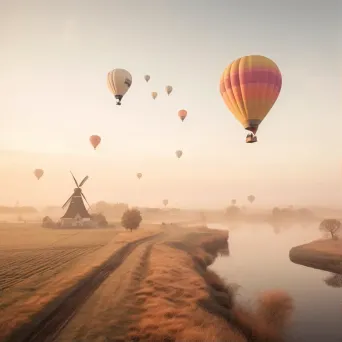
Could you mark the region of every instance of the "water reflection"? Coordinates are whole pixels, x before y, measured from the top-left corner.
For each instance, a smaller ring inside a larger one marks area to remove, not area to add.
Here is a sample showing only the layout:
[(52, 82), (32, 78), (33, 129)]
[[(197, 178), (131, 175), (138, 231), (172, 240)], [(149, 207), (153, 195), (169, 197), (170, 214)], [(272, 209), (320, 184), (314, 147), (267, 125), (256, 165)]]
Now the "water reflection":
[(329, 276), (324, 279), (323, 279), (326, 285), (327, 285), (334, 288), (342, 288), (342, 274), (339, 274), (331, 273)]
[[(281, 289), (289, 293), (294, 300), (295, 310), (287, 341), (334, 342), (341, 341), (342, 334), (341, 330), (342, 314), (341, 304), (342, 290), (342, 275), (337, 275), (292, 263), (289, 259), (289, 250), (294, 246), (304, 244), (320, 238), (321, 234), (316, 223), (306, 226), (299, 223), (277, 221), (260, 224), (247, 224), (242, 222), (222, 225), (221, 229), (229, 229), (229, 247), (230, 253), (229, 257), (218, 257), (215, 262), (210, 268), (217, 273), (229, 283), (233, 282), (241, 285), (238, 292), (237, 300), (242, 304), (253, 305), (261, 292), (276, 289)], [(209, 227), (219, 229), (219, 225), (208, 224)]]

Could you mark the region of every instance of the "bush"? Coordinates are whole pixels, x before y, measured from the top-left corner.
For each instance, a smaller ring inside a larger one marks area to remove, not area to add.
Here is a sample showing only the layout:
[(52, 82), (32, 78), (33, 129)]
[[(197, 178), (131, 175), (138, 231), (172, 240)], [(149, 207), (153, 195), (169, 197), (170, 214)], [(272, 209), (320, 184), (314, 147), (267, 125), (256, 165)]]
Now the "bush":
[(45, 216), (42, 221), (42, 227), (45, 228), (54, 228), (56, 225), (52, 219), (48, 216)]
[(95, 222), (98, 227), (107, 227), (108, 225), (108, 223), (106, 217), (101, 213), (98, 213), (91, 215), (91, 220)]
[(121, 220), (121, 224), (125, 229), (134, 230), (138, 228), (142, 220), (141, 214), (139, 210), (135, 208), (131, 209), (127, 209), (122, 216)]

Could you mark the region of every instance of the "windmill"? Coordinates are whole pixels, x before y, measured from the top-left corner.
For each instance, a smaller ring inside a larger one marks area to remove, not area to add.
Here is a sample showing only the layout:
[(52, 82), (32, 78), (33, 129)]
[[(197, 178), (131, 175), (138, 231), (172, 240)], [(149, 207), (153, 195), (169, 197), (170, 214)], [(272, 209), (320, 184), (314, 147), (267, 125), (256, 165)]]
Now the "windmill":
[(81, 188), (88, 179), (89, 177), (87, 176), (82, 180), (80, 184), (79, 184), (74, 176), (70, 170), (70, 172), (76, 185), (73, 193), (65, 203), (62, 207), (64, 209), (68, 205), (69, 205), (67, 210), (63, 217), (61, 217), (61, 226), (81, 226), (90, 225), (91, 217), (86, 208), (84, 204), (83, 198), (90, 208), (90, 206), (86, 198), (83, 193)]

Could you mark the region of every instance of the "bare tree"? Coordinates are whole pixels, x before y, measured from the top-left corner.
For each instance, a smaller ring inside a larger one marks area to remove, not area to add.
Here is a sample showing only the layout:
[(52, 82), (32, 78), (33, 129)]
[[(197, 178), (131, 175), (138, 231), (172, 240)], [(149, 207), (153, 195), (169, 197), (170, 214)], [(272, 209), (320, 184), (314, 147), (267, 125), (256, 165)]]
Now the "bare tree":
[(320, 223), (319, 230), (326, 232), (330, 234), (332, 239), (338, 239), (338, 235), (342, 227), (342, 223), (339, 220), (335, 219), (325, 219)]

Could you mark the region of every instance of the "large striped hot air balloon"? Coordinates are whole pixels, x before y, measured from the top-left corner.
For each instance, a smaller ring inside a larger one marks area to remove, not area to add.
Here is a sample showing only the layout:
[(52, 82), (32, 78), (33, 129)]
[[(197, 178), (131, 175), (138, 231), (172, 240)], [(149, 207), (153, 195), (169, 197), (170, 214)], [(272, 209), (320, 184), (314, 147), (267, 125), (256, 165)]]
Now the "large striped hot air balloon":
[(282, 85), (282, 75), (277, 65), (270, 59), (266, 57), (257, 55), (252, 55), (240, 58), (231, 63), (224, 71), (221, 77), (220, 84), (220, 92), (228, 108), (245, 129), (252, 133), (247, 135), (246, 142), (250, 143), (258, 141), (255, 135), (261, 122), (266, 116), (278, 98)]

